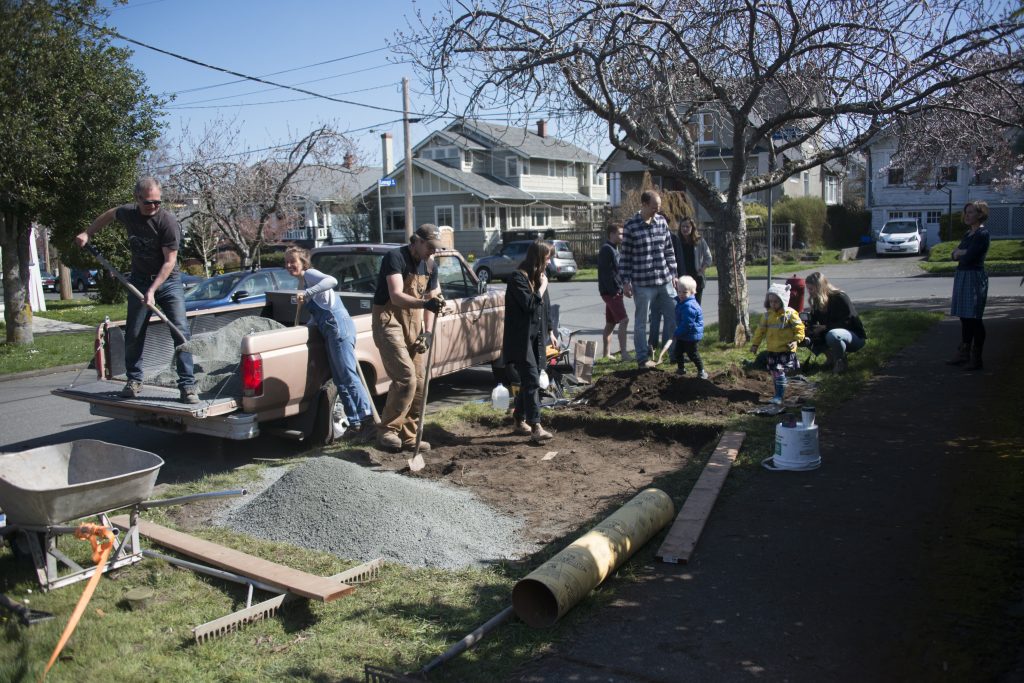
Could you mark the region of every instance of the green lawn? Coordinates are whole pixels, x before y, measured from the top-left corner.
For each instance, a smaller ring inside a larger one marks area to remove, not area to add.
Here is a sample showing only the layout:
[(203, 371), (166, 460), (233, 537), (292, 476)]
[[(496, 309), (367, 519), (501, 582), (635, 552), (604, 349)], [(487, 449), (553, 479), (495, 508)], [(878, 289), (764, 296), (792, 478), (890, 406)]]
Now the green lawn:
[[(39, 334), (34, 335), (34, 343), (26, 346), (0, 343), (0, 375), (90, 362), (93, 357), (95, 332), (84, 332)], [(101, 324), (107, 315), (112, 320), (123, 320), (126, 316), (126, 304), (112, 305), (102, 305), (87, 299), (47, 300), (47, 311), (34, 314), (39, 317), (93, 327)], [(5, 325), (0, 321), (0, 336), (6, 333)]]
[[(1015, 274), (1024, 275), (1024, 240), (992, 240), (985, 262), (985, 270), (990, 274)], [(951, 252), (958, 246), (959, 240), (939, 243), (931, 248), (927, 260), (921, 263), (921, 267), (928, 273), (946, 275), (951, 274), (956, 270), (957, 262), (951, 260)]]
[[(508, 605), (513, 584), (591, 525), (586, 525), (522, 563), (501, 564), (487, 569), (457, 571), (414, 569), (391, 563), (377, 582), (360, 586), (352, 595), (328, 604), (298, 602), (274, 616), (202, 645), (193, 644), (190, 627), (244, 606), (246, 591), (241, 587), (149, 560), (102, 578), (69, 647), (48, 677), (53, 682), (93, 680), (99, 676), (114, 681), (174, 681), (361, 680), (364, 663), (401, 671), (415, 670)], [(635, 568), (651, 562), (661, 538), (655, 538), (616, 574), (616, 581), (589, 595), (552, 629), (533, 630), (513, 618), (472, 650), (441, 668), (438, 680), (481, 681), (506, 680), (517, 667), (557, 642), (571, 637), (577, 625), (600, 616), (596, 610), (615, 599), (616, 582), (633, 580)], [(0, 644), (0, 681), (37, 681), (84, 584), (41, 594), (30, 565), (16, 561), (10, 548), (0, 548), (0, 592), (58, 617), (25, 629), (7, 620)], [(887, 358), (928, 331), (941, 316), (911, 311), (866, 311), (863, 317), (870, 338), (867, 347), (853, 356), (846, 375), (820, 377), (819, 414), (825, 415), (847, 397), (858, 392)], [(330, 554), (259, 540), (213, 527), (189, 533), (322, 576), (336, 573), (354, 564)], [(728, 422), (727, 428), (744, 430), (748, 435), (726, 487), (740, 486), (757, 472), (758, 462), (773, 451), (775, 420), (739, 415)], [(161, 494), (171, 496), (246, 486), (257, 480), (264, 467), (284, 462), (245, 464), (227, 473), (168, 486)], [(469, 404), (430, 417), (454, 432), (462, 420), (501, 425), (505, 417), (484, 404)], [(716, 329), (711, 326), (701, 351), (712, 373), (750, 356), (748, 350), (715, 341)], [(710, 445), (691, 466), (658, 482), (679, 503), (684, 499), (714, 445)], [(135, 586), (155, 589), (156, 597), (145, 611), (128, 610), (123, 595)], [(166, 507), (145, 512), (146, 520), (174, 527), (174, 519)], [(89, 546), (69, 539), (61, 549), (81, 560)], [(598, 361), (595, 376), (634, 365)], [(648, 423), (648, 414), (633, 414), (614, 418)], [(603, 519), (612, 509), (597, 511), (594, 522)]]

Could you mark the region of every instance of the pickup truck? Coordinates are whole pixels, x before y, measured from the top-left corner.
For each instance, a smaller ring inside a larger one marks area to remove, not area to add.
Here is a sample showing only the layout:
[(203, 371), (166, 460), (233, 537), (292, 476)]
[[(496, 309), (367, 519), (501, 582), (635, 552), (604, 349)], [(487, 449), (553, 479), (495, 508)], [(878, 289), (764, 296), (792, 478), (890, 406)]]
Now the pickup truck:
[[(241, 318), (251, 316), (270, 318), (286, 326), (242, 335), (232, 384), (239, 391), (200, 391), (200, 404), (180, 404), (176, 387), (150, 384), (149, 379), (171, 367), (175, 346), (169, 330), (155, 315), (150, 319), (143, 359), (146, 381), (141, 396), (129, 399), (118, 396), (125, 380), (123, 322), (104, 322), (97, 330), (95, 362), (96, 381), (52, 390), (53, 394), (91, 404), (91, 413), (168, 431), (200, 433), (235, 440), (252, 439), (264, 431), (319, 444), (328, 443), (341, 434), (343, 427), (330, 419), (337, 397), (322, 339), (316, 329), (303, 324), (308, 318), (306, 311), (295, 325), (295, 290), (268, 292), (266, 303), (228, 306), (188, 313), (193, 340), (205, 333), (212, 333)], [(434, 378), (485, 363), (500, 364), (504, 314), (504, 291), (481, 284), (458, 251), (442, 250), (434, 255), (441, 291), (447, 302), (448, 313), (438, 320), (432, 374)], [(311, 255), (312, 266), (339, 279), (336, 290), (357, 325), (356, 357), (373, 396), (385, 394), (390, 384), (372, 339), (370, 311), (382, 257), (398, 244), (347, 244), (318, 248)]]

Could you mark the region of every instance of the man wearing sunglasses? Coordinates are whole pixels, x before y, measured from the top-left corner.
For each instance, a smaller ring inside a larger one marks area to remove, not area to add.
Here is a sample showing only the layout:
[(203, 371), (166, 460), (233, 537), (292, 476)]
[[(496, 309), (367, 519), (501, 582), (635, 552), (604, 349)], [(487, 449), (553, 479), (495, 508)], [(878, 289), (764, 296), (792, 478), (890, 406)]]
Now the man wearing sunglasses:
[[(130, 282), (145, 296), (145, 303), (129, 296), (125, 334), (125, 358), (127, 381), (120, 395), (125, 398), (135, 398), (142, 394), (143, 375), (141, 363), (146, 334), (150, 316), (148, 306), (157, 305), (167, 317), (187, 338), (189, 333), (184, 303), (184, 291), (177, 262), (181, 231), (178, 221), (169, 211), (161, 208), (161, 186), (154, 177), (143, 177), (136, 183), (134, 195), (135, 203), (109, 209), (94, 220), (88, 229), (76, 236), (75, 243), (83, 248), (92, 236), (115, 220), (121, 223), (126, 229), (131, 256)], [(176, 366), (181, 402), (191, 404), (199, 402), (193, 371), (193, 359), (190, 353), (176, 353)], [(175, 346), (182, 341), (174, 339)]]

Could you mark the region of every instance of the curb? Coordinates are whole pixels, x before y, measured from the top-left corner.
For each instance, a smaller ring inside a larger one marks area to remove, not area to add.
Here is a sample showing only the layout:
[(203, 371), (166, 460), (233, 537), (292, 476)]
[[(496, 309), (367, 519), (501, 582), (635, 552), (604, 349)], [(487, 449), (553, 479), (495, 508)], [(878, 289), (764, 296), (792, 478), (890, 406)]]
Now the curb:
[(0, 383), (4, 382), (36, 377), (51, 374), (85, 369), (89, 367), (89, 363), (75, 364), (46, 368), (2, 375), (0, 375)]

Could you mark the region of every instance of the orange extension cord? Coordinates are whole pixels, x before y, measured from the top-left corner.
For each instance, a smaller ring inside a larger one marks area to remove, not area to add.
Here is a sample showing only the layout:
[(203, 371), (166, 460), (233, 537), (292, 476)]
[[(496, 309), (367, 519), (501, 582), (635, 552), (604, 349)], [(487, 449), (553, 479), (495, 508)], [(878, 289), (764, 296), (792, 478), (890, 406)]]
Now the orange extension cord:
[(81, 540), (88, 540), (92, 547), (92, 559), (96, 566), (96, 570), (89, 580), (70, 618), (68, 623), (45, 668), (41, 680), (45, 680), (46, 676), (75, 629), (93, 594), (104, 569), (114, 544), (114, 535), (110, 529), (96, 524), (82, 524), (74, 533), (75, 537)]

